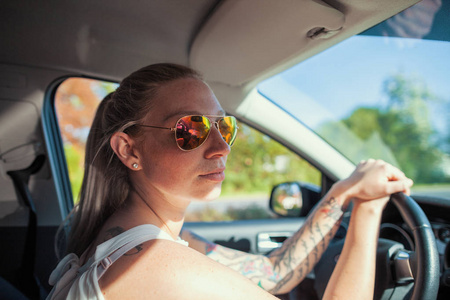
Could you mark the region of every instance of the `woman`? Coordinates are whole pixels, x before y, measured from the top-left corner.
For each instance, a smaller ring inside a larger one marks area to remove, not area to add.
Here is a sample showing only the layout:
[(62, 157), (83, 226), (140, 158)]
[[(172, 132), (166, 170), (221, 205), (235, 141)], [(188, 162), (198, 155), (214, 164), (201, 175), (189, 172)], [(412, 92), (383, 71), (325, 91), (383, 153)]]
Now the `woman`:
[(85, 172), (79, 205), (74, 210), (68, 246), (68, 255), (60, 263), (50, 278), (51, 284), (56, 284), (50, 297), (92, 298), (122, 299), (127, 298), (171, 299), (272, 299), (273, 295), (288, 292), (309, 273), (324, 251), (337, 229), (345, 209), (352, 200), (354, 207), (344, 248), (324, 296), (326, 298), (340, 297), (360, 299), (371, 298), (373, 294), (377, 235), (382, 210), (390, 194), (401, 191), (408, 193), (412, 183), (401, 171), (381, 161), (369, 160), (360, 164), (349, 178), (335, 184), (311, 214), (304, 226), (279, 249), (266, 256), (244, 253), (208, 242), (187, 231), (182, 233), (182, 237), (189, 245), (179, 237), (183, 224), (185, 210), (191, 201), (209, 201), (219, 196), (227, 158), (237, 130), (234, 118), (226, 116), (214, 94), (197, 73), (189, 68), (171, 64), (157, 64), (140, 69), (123, 80), (117, 90), (102, 102), (96, 114), (87, 144)]

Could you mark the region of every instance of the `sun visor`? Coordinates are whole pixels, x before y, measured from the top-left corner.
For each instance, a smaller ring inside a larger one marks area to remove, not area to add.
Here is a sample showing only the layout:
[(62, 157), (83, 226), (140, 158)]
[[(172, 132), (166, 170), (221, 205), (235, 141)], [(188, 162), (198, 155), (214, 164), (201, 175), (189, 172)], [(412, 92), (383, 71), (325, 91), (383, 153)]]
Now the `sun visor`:
[(320, 39), (326, 39), (339, 32), (345, 21), (345, 15), (338, 10), (319, 0), (276, 1), (272, 0), (232, 0), (223, 2), (204, 25), (195, 39), (191, 49), (190, 58), (191, 66), (201, 72), (209, 82), (213, 81), (233, 85), (239, 85), (249, 80), (270, 67), (298, 54), (304, 48)]

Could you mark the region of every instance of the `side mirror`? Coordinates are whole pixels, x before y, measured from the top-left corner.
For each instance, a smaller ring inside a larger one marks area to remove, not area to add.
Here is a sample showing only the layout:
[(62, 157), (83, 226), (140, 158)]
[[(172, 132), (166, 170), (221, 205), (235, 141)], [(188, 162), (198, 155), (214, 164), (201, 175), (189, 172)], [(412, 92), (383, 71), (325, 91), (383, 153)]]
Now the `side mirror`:
[(316, 202), (320, 200), (320, 188), (316, 186), (309, 184), (297, 182), (287, 182), (276, 185), (272, 190), (269, 205), (270, 209), (277, 215), (285, 217), (294, 217), (305, 216)]

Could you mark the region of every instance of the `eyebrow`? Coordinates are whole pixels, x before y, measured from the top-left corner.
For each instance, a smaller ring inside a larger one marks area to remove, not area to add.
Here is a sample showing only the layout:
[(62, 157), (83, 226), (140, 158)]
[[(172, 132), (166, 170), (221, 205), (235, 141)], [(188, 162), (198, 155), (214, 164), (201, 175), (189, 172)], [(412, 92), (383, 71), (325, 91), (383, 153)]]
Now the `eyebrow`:
[(182, 118), (180, 117), (191, 115), (213, 116), (225, 116), (226, 114), (224, 110), (220, 110), (215, 114), (205, 114), (201, 113), (198, 111), (181, 111), (168, 115), (165, 119), (164, 117), (163, 122), (165, 122), (175, 117), (176, 116)]

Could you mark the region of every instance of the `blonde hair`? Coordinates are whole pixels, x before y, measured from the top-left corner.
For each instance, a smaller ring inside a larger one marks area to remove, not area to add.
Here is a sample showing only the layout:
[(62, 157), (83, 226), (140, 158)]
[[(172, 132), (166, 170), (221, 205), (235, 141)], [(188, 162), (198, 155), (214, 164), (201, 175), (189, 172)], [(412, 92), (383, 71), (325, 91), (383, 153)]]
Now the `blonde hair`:
[(139, 126), (132, 126), (141, 123), (154, 104), (154, 99), (159, 87), (173, 80), (185, 78), (194, 78), (202, 80), (201, 76), (196, 71), (180, 65), (164, 63), (147, 66), (132, 73), (122, 81), (116, 91), (110, 94), (100, 103), (93, 121), (86, 145), (85, 168), (83, 181), (80, 194), (80, 201), (74, 208), (69, 219), (70, 231), (66, 252), (81, 255), (95, 239), (103, 224), (117, 209), (121, 207), (127, 198), (131, 188), (128, 175), (128, 170), (117, 157), (110, 146), (110, 139), (115, 132), (124, 132), (136, 138), (141, 134)]

